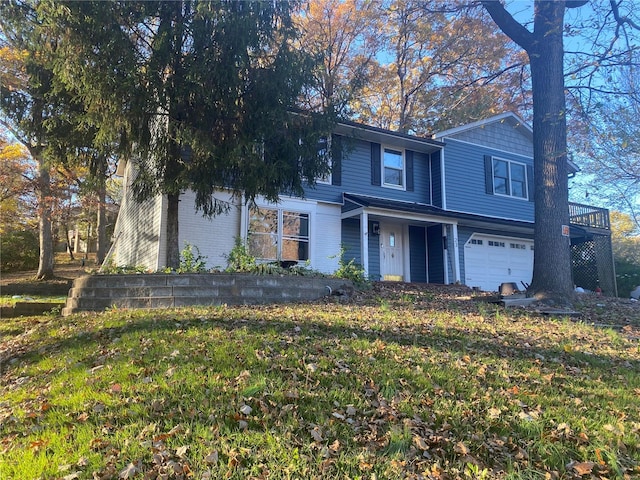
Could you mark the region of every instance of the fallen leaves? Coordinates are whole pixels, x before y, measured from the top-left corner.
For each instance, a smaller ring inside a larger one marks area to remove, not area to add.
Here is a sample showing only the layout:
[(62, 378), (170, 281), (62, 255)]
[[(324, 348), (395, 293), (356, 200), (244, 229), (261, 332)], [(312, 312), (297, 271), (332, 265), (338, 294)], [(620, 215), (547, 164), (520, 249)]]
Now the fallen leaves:
[[(182, 478), (271, 478), (277, 470), (292, 478), (331, 478), (348, 471), (366, 478), (501, 478), (516, 471), (534, 471), (549, 478), (614, 478), (614, 467), (633, 478), (638, 472), (636, 440), (640, 434), (640, 421), (633, 397), (637, 392), (638, 343), (624, 331), (605, 331), (563, 320), (544, 318), (525, 310), (509, 311), (471, 299), (465, 288), (376, 284), (371, 292), (358, 293), (354, 303), (202, 309), (160, 312), (93, 315), (57, 331), (34, 331), (21, 338), (16, 353), (31, 348), (26, 338), (39, 336), (37, 350), (48, 354), (40, 371), (37, 357), (8, 364), (2, 375), (2, 387), (22, 397), (18, 405), (0, 398), (0, 452), (18, 457), (24, 449), (32, 455), (60, 455), (59, 442), (84, 461), (70, 460), (38, 475), (44, 478)], [(85, 397), (75, 403), (65, 400), (70, 389)], [(55, 430), (64, 440), (50, 441)], [(59, 349), (65, 341), (74, 348)], [(85, 444), (74, 443), (76, 437), (85, 439)]]

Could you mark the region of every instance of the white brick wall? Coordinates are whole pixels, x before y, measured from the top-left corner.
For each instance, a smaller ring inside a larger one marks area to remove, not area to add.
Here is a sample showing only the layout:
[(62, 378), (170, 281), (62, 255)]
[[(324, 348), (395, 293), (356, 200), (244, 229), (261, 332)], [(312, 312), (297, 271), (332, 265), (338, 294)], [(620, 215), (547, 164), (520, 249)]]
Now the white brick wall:
[(207, 269), (216, 268), (224, 269), (227, 265), (225, 256), (230, 252), (234, 245), (235, 238), (240, 236), (241, 211), (238, 199), (233, 200), (228, 192), (217, 192), (214, 196), (218, 199), (230, 203), (229, 211), (210, 219), (203, 216), (202, 212), (197, 212), (195, 208), (195, 194), (190, 191), (180, 196), (179, 215), (179, 247), (181, 251), (185, 246), (185, 242), (198, 248), (200, 255), (207, 257)]

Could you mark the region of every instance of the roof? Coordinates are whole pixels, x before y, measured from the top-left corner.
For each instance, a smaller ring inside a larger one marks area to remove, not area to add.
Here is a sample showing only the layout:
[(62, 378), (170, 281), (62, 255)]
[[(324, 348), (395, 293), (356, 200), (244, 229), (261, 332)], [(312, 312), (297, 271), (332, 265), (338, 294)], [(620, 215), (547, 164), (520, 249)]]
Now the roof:
[(506, 123), (521, 130), (524, 135), (533, 140), (533, 129), (520, 117), (512, 112), (506, 112), (488, 118), (436, 133), (433, 136), (434, 139), (452, 136), (462, 132), (478, 128), (482, 128), (494, 123)]
[(431, 153), (441, 150), (444, 146), (443, 142), (427, 137), (421, 137), (354, 122), (350, 121), (339, 121), (334, 131), (335, 133), (349, 137), (356, 138), (382, 144), (389, 144), (420, 152)]
[[(488, 118), (436, 133), (433, 136), (434, 139), (443, 139), (460, 133), (478, 128), (483, 128), (494, 123), (506, 123), (518, 129), (533, 142), (533, 130), (531, 126), (526, 123), (523, 119), (513, 112), (506, 112)], [(571, 159), (567, 158), (567, 162), (569, 167), (569, 174), (571, 175), (580, 171), (580, 168)]]

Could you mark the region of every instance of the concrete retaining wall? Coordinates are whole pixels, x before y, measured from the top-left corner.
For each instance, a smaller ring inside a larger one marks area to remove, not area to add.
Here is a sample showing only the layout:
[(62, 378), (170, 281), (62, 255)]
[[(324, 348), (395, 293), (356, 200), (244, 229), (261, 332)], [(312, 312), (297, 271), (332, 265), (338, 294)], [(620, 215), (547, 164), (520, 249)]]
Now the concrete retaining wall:
[(242, 304), (260, 304), (293, 302), (315, 300), (339, 291), (349, 291), (353, 288), (351, 282), (341, 279), (318, 277), (235, 274), (150, 274), (130, 275), (94, 275), (80, 277), (74, 281), (62, 314), (67, 315), (81, 311), (99, 311), (110, 307), (123, 308), (165, 308), (201, 305)]

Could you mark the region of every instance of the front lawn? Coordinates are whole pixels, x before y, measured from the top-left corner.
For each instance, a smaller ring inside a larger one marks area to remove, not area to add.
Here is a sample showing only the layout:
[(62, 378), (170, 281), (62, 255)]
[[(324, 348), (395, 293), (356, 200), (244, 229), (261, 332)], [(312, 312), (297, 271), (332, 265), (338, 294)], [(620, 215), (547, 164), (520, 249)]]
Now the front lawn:
[(595, 326), (585, 321), (548, 317), (526, 310), (506, 309), (469, 298), (455, 290), (400, 285), (397, 289), (376, 288), (345, 304), (331, 301), (289, 306), (200, 308), (156, 311), (111, 310), (106, 313), (8, 319), (0, 321), (0, 479), (194, 478), (199, 479), (321, 479), (640, 478), (640, 316), (618, 319), (624, 328)]

